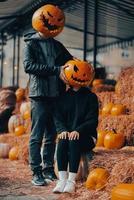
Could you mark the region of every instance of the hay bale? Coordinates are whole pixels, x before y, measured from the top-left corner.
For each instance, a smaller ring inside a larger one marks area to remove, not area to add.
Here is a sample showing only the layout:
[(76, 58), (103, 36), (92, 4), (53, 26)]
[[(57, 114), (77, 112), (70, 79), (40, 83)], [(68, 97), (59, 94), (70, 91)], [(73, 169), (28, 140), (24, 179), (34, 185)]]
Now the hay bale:
[(110, 190), (109, 191), (115, 186), (120, 183), (133, 183), (134, 181), (134, 157), (129, 157), (129, 159), (128, 157), (126, 161), (125, 157), (123, 161), (120, 161), (116, 164), (115, 165), (112, 170), (111, 173), (109, 180), (107, 184), (107, 186), (106, 190)]
[(17, 145), (18, 147), (19, 145), (19, 160), (21, 160), (25, 162), (26, 163), (28, 163), (29, 152), (28, 149), (29, 139), (30, 135), (28, 134), (23, 135), (18, 137), (13, 134), (3, 134), (5, 135), (0, 135), (0, 143), (7, 143), (12, 147)]
[(99, 122), (98, 129), (101, 130), (107, 130), (105, 129), (109, 130), (114, 129), (118, 132), (123, 133), (126, 137), (126, 143), (129, 145), (134, 145), (134, 122), (133, 118), (134, 120), (134, 115), (126, 115), (114, 116), (108, 115), (110, 116), (100, 116), (99, 118)]

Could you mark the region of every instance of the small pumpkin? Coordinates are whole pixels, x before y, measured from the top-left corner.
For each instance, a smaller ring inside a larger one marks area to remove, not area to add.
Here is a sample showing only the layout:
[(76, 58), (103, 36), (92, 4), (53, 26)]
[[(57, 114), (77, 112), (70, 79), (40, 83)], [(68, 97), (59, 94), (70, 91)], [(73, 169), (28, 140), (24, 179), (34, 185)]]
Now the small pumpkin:
[(111, 115), (115, 116), (123, 114), (125, 114), (126, 108), (124, 105), (120, 104), (116, 104), (112, 107), (111, 111)]
[(24, 100), (25, 96), (25, 89), (21, 88), (18, 88), (15, 93), (16, 94), (16, 98), (17, 102), (22, 102), (20, 101)]
[(9, 159), (12, 160), (18, 160), (19, 152), (19, 147), (18, 146), (14, 146), (14, 148), (13, 146), (9, 152)]
[(111, 110), (114, 105), (111, 101), (110, 103), (106, 104), (102, 109), (101, 114), (104, 115), (109, 115), (111, 112)]
[(94, 79), (92, 83), (92, 86), (95, 87), (99, 85), (101, 85), (105, 82), (104, 81), (103, 79)]
[(92, 190), (100, 189), (104, 188), (107, 182), (109, 176), (109, 172), (105, 169), (101, 168), (97, 168), (93, 170), (89, 173), (89, 174), (86, 181), (86, 188)]
[(10, 133), (14, 133), (16, 127), (22, 125), (24, 125), (24, 120), (22, 116), (20, 115), (12, 115), (9, 120), (8, 123), (8, 130)]
[(107, 133), (104, 139), (104, 147), (107, 149), (120, 149), (122, 146), (123, 148), (123, 146), (125, 142), (125, 137), (122, 133), (118, 133), (114, 130), (112, 131), (107, 132)]
[(29, 110), (26, 110), (23, 115), (24, 120), (30, 119), (31, 115), (31, 114)]
[(134, 184), (126, 184), (122, 183), (124, 184), (119, 184), (112, 189), (111, 196), (111, 200), (134, 200)]
[(8, 156), (10, 149), (11, 148), (9, 144), (5, 143), (0, 143), (0, 158), (8, 158)]
[(24, 134), (25, 134), (25, 129), (23, 125), (18, 126), (16, 127), (14, 132), (16, 136), (20, 136)]
[(54, 37), (58, 35), (63, 29), (65, 21), (65, 17), (63, 11), (57, 6), (49, 4), (46, 5), (41, 7), (37, 10), (35, 12), (33, 15), (32, 20), (32, 25), (35, 30), (42, 33), (45, 37)]
[(97, 133), (97, 140), (96, 147), (103, 147), (104, 145), (104, 139), (107, 133), (107, 131), (102, 130), (98, 130)]
[(90, 63), (89, 63), (85, 61), (75, 60), (71, 60), (69, 61), (65, 64), (66, 66), (65, 71), (65, 75), (69, 83), (69, 85), (77, 87), (82, 87), (90, 85), (90, 84), (93, 79), (94, 75), (94, 71)]

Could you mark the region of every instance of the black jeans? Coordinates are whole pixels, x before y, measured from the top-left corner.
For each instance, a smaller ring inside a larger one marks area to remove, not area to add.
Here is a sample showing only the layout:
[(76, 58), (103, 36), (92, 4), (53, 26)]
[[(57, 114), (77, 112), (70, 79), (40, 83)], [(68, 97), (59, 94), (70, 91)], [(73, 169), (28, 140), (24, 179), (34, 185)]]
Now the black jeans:
[(86, 153), (90, 152), (95, 145), (92, 138), (89, 136), (83, 135), (81, 136), (80, 134), (80, 138), (81, 139), (77, 140), (59, 139), (58, 145), (57, 148), (57, 157), (58, 171), (67, 171), (68, 163), (69, 165), (69, 172), (77, 173), (80, 161), (80, 158), (82, 153)]
[[(39, 98), (31, 98), (31, 111), (32, 127), (29, 145), (29, 151), (30, 157), (29, 155), (30, 164), (32, 171), (36, 171), (37, 170), (42, 169), (42, 163), (44, 166), (44, 170), (49, 171), (53, 171), (54, 157), (55, 149), (56, 131), (52, 115), (53, 109), (53, 104), (55, 100), (55, 98), (41, 98), (37, 97)], [(41, 150), (42, 152), (42, 157), (41, 154)]]

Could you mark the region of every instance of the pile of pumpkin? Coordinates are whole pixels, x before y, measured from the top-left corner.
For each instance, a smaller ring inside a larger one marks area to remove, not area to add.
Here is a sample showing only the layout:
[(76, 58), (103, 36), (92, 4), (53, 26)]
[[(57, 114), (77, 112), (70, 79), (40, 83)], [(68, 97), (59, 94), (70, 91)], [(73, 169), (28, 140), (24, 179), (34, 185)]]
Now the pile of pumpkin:
[[(17, 101), (15, 111), (14, 109), (13, 114), (10, 118), (8, 124), (8, 134), (4, 134), (0, 136), (0, 158), (8, 158), (8, 156), (10, 160), (17, 160), (20, 156), (20, 149), (22, 154), (23, 153), (22, 146), (26, 145), (26, 149), (24, 149), (25, 152), (28, 147), (28, 143), (30, 130), (31, 126), (30, 112), (30, 101), (26, 101), (25, 94), (25, 89), (21, 88), (18, 88), (15, 93)], [(28, 157), (28, 151), (26, 156)], [(22, 142), (23, 140), (23, 144)]]

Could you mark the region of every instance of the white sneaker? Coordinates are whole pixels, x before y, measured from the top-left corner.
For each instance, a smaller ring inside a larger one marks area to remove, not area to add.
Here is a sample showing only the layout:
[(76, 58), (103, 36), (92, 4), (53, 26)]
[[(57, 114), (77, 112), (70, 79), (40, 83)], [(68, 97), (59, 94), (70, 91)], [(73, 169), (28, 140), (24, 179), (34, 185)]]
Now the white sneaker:
[(73, 181), (67, 180), (66, 184), (64, 188), (63, 192), (67, 193), (71, 193), (75, 192), (76, 188), (76, 184), (75, 181)]
[(62, 193), (66, 184), (66, 180), (60, 180), (58, 181), (56, 186), (53, 190), (54, 193)]

